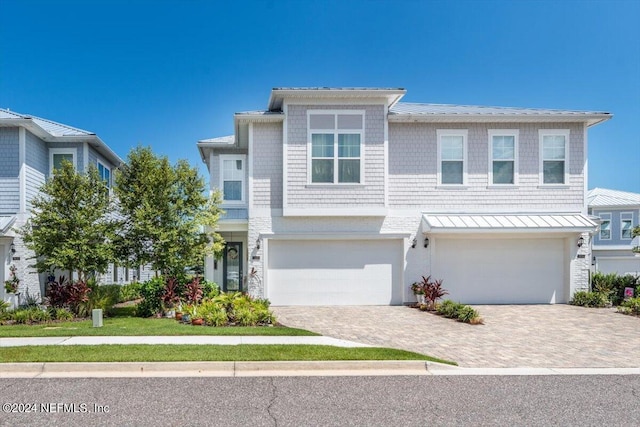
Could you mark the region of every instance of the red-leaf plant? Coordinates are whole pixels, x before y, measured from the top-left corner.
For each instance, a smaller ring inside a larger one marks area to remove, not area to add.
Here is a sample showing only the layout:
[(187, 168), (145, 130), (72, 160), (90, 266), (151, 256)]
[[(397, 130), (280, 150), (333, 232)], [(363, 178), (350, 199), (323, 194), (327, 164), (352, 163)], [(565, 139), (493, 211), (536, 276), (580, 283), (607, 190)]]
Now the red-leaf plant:
[(443, 280), (436, 280), (432, 282), (429, 280), (430, 276), (425, 279), (423, 275), (423, 290), (427, 304), (427, 310), (435, 310), (436, 301), (449, 293), (442, 286)]
[(54, 276), (50, 276), (50, 280), (47, 284), (47, 288), (46, 295), (48, 304), (52, 307), (58, 308), (62, 308), (68, 306), (69, 300), (68, 284), (66, 280), (65, 276), (60, 276), (56, 282)]
[(179, 283), (176, 278), (169, 278), (166, 283), (164, 289), (162, 293), (161, 299), (164, 307), (170, 309), (174, 307), (180, 300), (178, 293), (178, 289)]
[(195, 277), (186, 285), (185, 294), (185, 299), (188, 304), (198, 304), (202, 298), (203, 292), (202, 286), (200, 284), (200, 277)]

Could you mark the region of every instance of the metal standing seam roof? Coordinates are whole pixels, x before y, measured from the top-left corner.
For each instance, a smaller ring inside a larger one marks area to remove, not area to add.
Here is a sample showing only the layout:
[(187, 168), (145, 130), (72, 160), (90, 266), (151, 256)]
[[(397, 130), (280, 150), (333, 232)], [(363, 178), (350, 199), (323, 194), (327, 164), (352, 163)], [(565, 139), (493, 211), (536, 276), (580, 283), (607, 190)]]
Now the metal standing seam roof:
[(206, 139), (198, 141), (198, 145), (230, 145), (235, 144), (235, 135), (228, 135), (226, 136), (218, 137), (214, 138)]
[(423, 228), (425, 232), (454, 232), (477, 231), (497, 232), (546, 231), (554, 232), (581, 231), (591, 231), (597, 229), (597, 224), (583, 214), (470, 214), (466, 215), (442, 214), (423, 214)]
[(595, 188), (587, 192), (587, 202), (589, 207), (615, 207), (640, 206), (640, 194), (615, 190), (600, 188)]
[(13, 112), (8, 110), (0, 109), (0, 119), (20, 119), (31, 120), (36, 124), (49, 133), (54, 136), (62, 137), (63, 136), (86, 136), (95, 135), (95, 133), (84, 130), (59, 123), (34, 116), (31, 116)]

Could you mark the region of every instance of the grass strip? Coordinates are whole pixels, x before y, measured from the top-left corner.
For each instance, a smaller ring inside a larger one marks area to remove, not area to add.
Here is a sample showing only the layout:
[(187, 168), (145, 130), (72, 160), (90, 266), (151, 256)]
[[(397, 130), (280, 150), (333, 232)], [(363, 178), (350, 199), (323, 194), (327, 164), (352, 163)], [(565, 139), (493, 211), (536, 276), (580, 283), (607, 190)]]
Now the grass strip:
[(157, 362), (180, 361), (333, 361), (356, 360), (420, 360), (440, 362), (455, 365), (456, 363), (408, 351), (385, 348), (347, 348), (318, 345), (91, 345), (68, 346), (29, 346), (0, 348), (0, 361), (7, 363), (14, 362)]
[(218, 327), (196, 326), (181, 323), (173, 319), (167, 319), (128, 317), (116, 317), (112, 318), (104, 318), (103, 327), (93, 328), (91, 320), (77, 321), (31, 325), (6, 325), (0, 326), (0, 337), (49, 337), (72, 336), (170, 336), (193, 335), (234, 336), (318, 336), (319, 334), (304, 330), (280, 326), (264, 327)]

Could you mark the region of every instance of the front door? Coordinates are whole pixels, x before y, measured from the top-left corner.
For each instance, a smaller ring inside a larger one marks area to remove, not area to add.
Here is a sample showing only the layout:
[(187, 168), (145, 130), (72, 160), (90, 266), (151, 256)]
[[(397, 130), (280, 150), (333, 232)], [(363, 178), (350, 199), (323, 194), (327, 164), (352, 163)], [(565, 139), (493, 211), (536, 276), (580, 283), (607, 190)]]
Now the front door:
[(223, 267), (223, 291), (228, 292), (232, 292), (243, 291), (242, 281), (243, 277), (243, 265), (242, 261), (243, 257), (242, 242), (227, 242), (224, 250)]

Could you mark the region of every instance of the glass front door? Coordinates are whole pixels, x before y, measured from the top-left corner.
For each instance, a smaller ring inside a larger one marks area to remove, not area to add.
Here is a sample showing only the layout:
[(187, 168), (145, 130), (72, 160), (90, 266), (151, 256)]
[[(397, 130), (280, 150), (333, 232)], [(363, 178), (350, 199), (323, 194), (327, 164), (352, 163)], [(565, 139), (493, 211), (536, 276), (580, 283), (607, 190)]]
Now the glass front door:
[(241, 242), (227, 242), (224, 252), (223, 277), (223, 291), (228, 292), (232, 292), (243, 291), (242, 283), (243, 275), (243, 265), (242, 261), (243, 257), (242, 244)]

